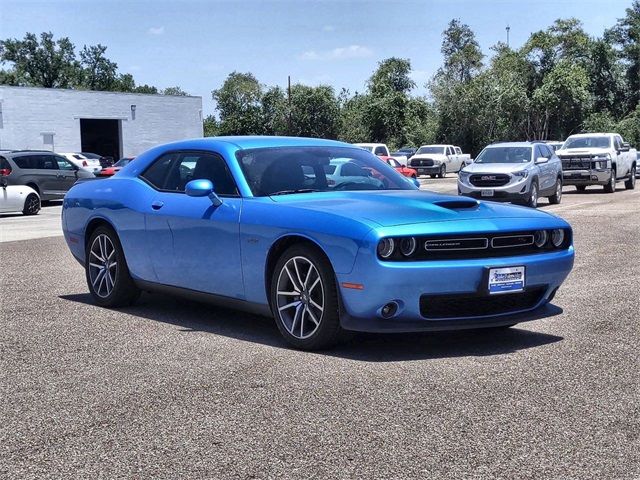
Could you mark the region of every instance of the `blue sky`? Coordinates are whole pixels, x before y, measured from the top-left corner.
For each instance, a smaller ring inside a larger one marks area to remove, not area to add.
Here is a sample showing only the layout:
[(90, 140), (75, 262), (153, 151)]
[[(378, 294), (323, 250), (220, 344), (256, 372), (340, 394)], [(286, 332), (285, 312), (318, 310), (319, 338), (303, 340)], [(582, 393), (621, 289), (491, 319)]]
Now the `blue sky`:
[(137, 83), (147, 83), (161, 88), (178, 85), (191, 94), (202, 96), (205, 113), (212, 113), (214, 108), (210, 92), (221, 85), (228, 73), (235, 71), (250, 71), (264, 84), (285, 86), (289, 74), (294, 82), (310, 84), (331, 84), (338, 91), (343, 87), (360, 91), (380, 60), (393, 56), (411, 59), (417, 85), (416, 94), (425, 93), (424, 84), (443, 62), (440, 52), (441, 33), (452, 18), (458, 18), (472, 27), (484, 52), (488, 55), (490, 46), (506, 39), (505, 27), (509, 23), (511, 46), (521, 46), (531, 33), (549, 26), (556, 18), (578, 17), (590, 35), (598, 36), (624, 14), (632, 0), (536, 0), (437, 0), (433, 1), (317, 0), (154, 1), (84, 0), (0, 0), (0, 38), (15, 37), (22, 38), (25, 32), (52, 31), (55, 36), (68, 36), (79, 50), (84, 44), (103, 44), (108, 46), (107, 55), (118, 64), (120, 71), (133, 74)]

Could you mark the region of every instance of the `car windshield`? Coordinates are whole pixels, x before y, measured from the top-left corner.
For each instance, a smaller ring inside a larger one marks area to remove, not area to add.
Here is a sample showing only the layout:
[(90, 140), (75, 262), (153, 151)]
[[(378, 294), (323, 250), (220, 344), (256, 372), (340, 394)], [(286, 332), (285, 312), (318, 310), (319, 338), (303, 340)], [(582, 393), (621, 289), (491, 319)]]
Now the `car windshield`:
[(357, 145), (358, 147), (366, 150), (372, 153), (373, 153), (374, 149), (374, 146)]
[(444, 154), (445, 152), (445, 148), (443, 147), (431, 146), (423, 146), (425, 147), (421, 147), (417, 150), (416, 154)]
[(127, 165), (127, 164), (131, 162), (132, 158), (123, 158), (121, 159), (112, 166), (117, 167), (123, 167)]
[(484, 164), (495, 163), (508, 163), (512, 164), (527, 163), (531, 161), (532, 149), (531, 147), (490, 147), (483, 150), (474, 161), (474, 163)]
[(236, 155), (249, 187), (255, 196), (261, 196), (300, 193), (318, 191), (388, 190), (417, 190), (414, 184), (377, 157), (359, 148), (331, 147), (276, 147), (238, 151)]
[(610, 138), (603, 136), (595, 136), (593, 137), (582, 137), (570, 138), (566, 140), (562, 148), (564, 149), (577, 148), (610, 148)]

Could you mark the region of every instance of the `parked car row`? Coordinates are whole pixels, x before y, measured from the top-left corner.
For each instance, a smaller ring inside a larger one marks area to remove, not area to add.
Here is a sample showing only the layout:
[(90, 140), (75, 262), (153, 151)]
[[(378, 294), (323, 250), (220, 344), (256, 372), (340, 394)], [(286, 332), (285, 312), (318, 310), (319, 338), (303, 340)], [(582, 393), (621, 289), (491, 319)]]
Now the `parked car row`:
[(27, 215), (33, 215), (38, 213), (42, 202), (51, 200), (62, 199), (66, 193), (79, 179), (100, 178), (111, 176), (132, 160), (132, 157), (123, 158), (114, 165), (108, 166), (109, 161), (98, 155), (83, 153), (56, 153), (49, 151), (26, 150), (22, 151), (0, 151), (0, 184), (2, 188), (0, 192), (0, 213), (21, 212)]

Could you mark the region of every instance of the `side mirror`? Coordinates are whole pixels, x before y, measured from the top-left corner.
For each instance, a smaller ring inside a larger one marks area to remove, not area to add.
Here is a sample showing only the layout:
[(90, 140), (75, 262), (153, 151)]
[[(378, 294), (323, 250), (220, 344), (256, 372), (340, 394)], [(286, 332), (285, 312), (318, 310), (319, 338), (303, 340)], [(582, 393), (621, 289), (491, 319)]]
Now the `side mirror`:
[(202, 197), (206, 196), (210, 199), (212, 204), (217, 207), (223, 203), (221, 199), (217, 195), (214, 190), (214, 185), (210, 180), (202, 179), (195, 179), (197, 180), (192, 180), (186, 184), (185, 188), (185, 192), (188, 196), (195, 197)]
[(535, 160), (535, 164), (543, 164), (548, 163), (549, 159), (545, 157), (539, 157)]
[(624, 142), (619, 150), (621, 152), (628, 152), (630, 149), (630, 145), (628, 142)]

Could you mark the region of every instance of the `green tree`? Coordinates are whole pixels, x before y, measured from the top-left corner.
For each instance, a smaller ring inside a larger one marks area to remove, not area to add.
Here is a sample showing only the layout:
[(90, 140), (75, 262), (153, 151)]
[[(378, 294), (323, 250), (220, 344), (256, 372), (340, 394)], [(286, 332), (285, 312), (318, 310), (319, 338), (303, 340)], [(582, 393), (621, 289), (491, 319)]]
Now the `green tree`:
[(475, 38), (475, 34), (468, 25), (461, 23), (459, 19), (455, 19), (450, 21), (447, 28), (443, 33), (443, 39), (441, 49), (444, 59), (444, 67), (446, 72), (454, 79), (461, 82), (467, 81), (482, 68), (482, 61), (484, 56), (481, 51), (478, 43)]
[(188, 93), (183, 90), (178, 86), (173, 86), (175, 87), (169, 87), (164, 89), (162, 92), (163, 95), (178, 96), (188, 96)]
[(339, 139), (349, 143), (368, 142), (371, 136), (368, 126), (364, 123), (364, 116), (365, 108), (369, 100), (369, 96), (356, 93), (352, 97), (347, 89), (343, 89), (338, 97), (338, 102), (340, 107), (339, 120)]
[(265, 134), (270, 135), (282, 135), (290, 133), (288, 125), (289, 114), (286, 96), (282, 88), (276, 86), (268, 89), (262, 97), (261, 110), (262, 120)]
[(5, 78), (17, 79), (18, 83), (29, 86), (37, 86), (51, 88), (70, 88), (76, 85), (80, 71), (80, 67), (75, 55), (74, 46), (66, 36), (55, 41), (51, 32), (41, 33), (39, 41), (35, 34), (27, 33), (23, 40), (13, 39), (8, 39), (0, 42), (0, 62), (8, 62), (12, 64), (11, 76), (5, 75)]
[(627, 8), (625, 17), (618, 20), (617, 24), (613, 27), (605, 32), (605, 40), (618, 46), (619, 48), (619, 54), (626, 64), (626, 75), (628, 86), (627, 112), (633, 109), (640, 101), (640, 0), (634, 0), (630, 8)]
[(624, 75), (624, 71), (617, 59), (616, 53), (610, 44), (602, 40), (592, 42), (589, 61), (587, 67), (587, 73), (590, 80), (590, 90), (593, 96), (594, 101), (593, 106), (595, 112), (610, 112), (613, 116), (618, 117), (622, 116), (627, 110), (625, 96), (626, 92)]
[(233, 71), (227, 78), (220, 89), (214, 90), (212, 96), (220, 116), (220, 135), (247, 135), (264, 133), (264, 128), (262, 120), (262, 87), (254, 76), (250, 73), (241, 73)]
[(124, 74), (118, 75), (113, 87), (113, 91), (128, 92), (133, 92), (135, 89), (135, 83), (134, 79), (132, 75), (127, 73), (128, 74)]
[(140, 85), (135, 87), (132, 91), (133, 93), (150, 94), (159, 94), (158, 90), (155, 86), (151, 86), (146, 84), (142, 85)]
[(205, 137), (210, 137), (219, 135), (219, 125), (216, 119), (213, 115), (208, 115), (203, 122), (203, 131)]
[(81, 77), (80, 85), (90, 90), (113, 90), (117, 81), (117, 64), (106, 58), (105, 54), (107, 47), (99, 44), (94, 46), (84, 46), (80, 53)]
[(297, 84), (291, 87), (291, 127), (290, 134), (294, 136), (325, 138), (337, 138), (339, 125), (339, 105), (332, 87), (322, 85), (314, 87)]

